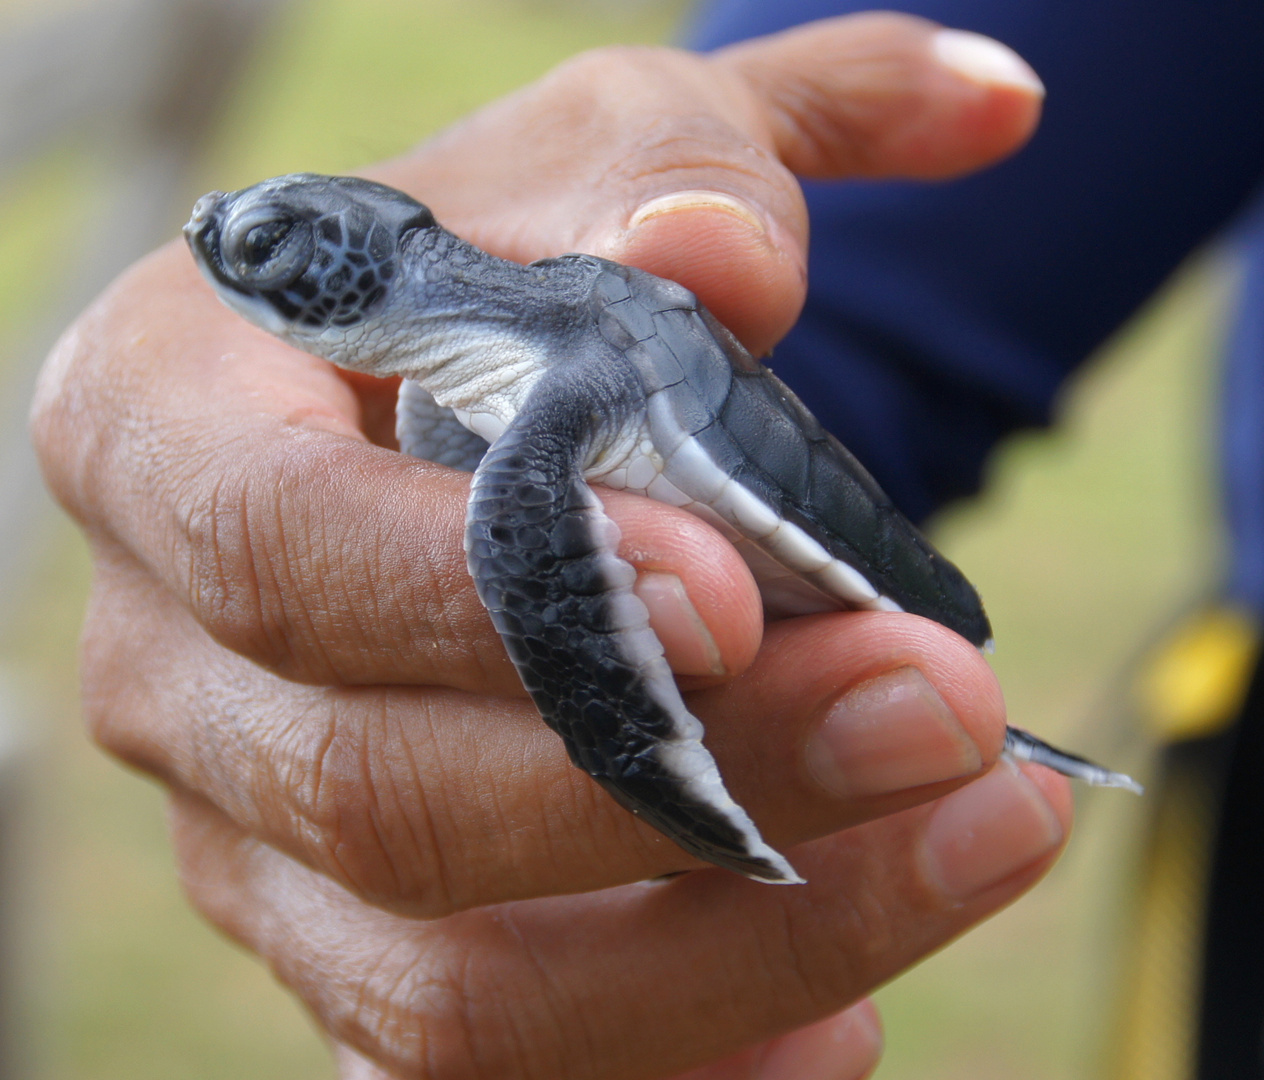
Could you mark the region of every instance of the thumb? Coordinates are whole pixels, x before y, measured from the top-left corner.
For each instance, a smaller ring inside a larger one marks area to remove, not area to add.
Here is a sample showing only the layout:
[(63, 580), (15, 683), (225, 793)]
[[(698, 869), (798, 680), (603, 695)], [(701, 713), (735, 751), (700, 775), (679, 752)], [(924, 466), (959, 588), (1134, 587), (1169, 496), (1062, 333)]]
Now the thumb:
[(1032, 70), (1000, 43), (909, 16), (881, 13), (832, 18), (704, 55), (671, 49), (611, 48), (581, 54), (526, 88), (482, 110), (376, 175), (416, 191), (454, 231), (500, 255), (525, 261), (576, 249), (612, 258), (686, 284), (756, 354), (764, 353), (793, 325), (804, 299), (808, 224), (796, 173), (816, 178), (953, 176), (991, 163), (1022, 145), (1037, 123), (1043, 90)]
[(1039, 118), (1045, 89), (1034, 71), (1010, 48), (984, 35), (946, 28), (913, 16), (879, 12), (825, 20), (730, 47), (714, 54), (714, 63), (738, 72), (761, 103), (777, 155), (793, 173), (813, 179), (878, 178), (944, 179), (974, 171), (1013, 153), (1031, 137)]

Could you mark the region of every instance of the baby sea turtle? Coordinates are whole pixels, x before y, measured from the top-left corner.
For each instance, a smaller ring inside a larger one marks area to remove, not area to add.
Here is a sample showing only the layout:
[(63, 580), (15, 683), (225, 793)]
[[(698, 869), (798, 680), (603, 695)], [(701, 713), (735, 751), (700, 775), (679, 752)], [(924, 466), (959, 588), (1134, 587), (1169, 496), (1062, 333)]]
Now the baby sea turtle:
[[(399, 191), (361, 179), (295, 174), (200, 199), (184, 232), (199, 265), (227, 306), (286, 341), (341, 366), (378, 376), (403, 376), (396, 427), (403, 452), (473, 472), (465, 545), (470, 572), (527, 690), (576, 763), (626, 806), (694, 855), (762, 881), (797, 882), (799, 877), (728, 794), (696, 719), (687, 711), (634, 586), (635, 571), (616, 554), (618, 534), (589, 483), (640, 493), (698, 514), (731, 540), (751, 567), (770, 613), (780, 616), (841, 609), (904, 610), (934, 619), (985, 649), (991, 629), (975, 589), (897, 510), (852, 455), (682, 285), (586, 254), (568, 254), (524, 266), (489, 255), (441, 228), (427, 208)], [(1007, 751), (1093, 783), (1134, 788), (1133, 782), (1010, 728)]]

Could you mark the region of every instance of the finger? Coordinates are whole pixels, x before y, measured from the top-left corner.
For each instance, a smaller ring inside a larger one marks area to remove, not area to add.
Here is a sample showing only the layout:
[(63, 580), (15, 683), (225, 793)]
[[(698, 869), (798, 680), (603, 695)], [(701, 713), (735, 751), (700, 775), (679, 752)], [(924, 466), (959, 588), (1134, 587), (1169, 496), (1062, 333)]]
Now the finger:
[(847, 177), (941, 179), (976, 170), (1016, 151), (1035, 131), (1044, 92), (1038, 76), (1017, 54), (993, 39), (944, 27), (916, 17), (879, 12), (814, 23), (721, 50), (715, 60), (739, 70), (766, 106), (778, 155), (794, 173), (818, 180)]
[[(35, 424), (37, 441), (46, 447), (50, 483), (68, 508), (104, 540), (127, 551), (184, 603), (218, 641), (290, 678), (313, 681), (441, 683), (464, 688), (519, 692), (519, 683), (468, 576), (462, 546), (469, 476), (370, 445), (358, 431), (357, 400), (327, 364), (290, 349), (237, 321), (225, 322), (183, 253), (168, 249), (140, 265), (61, 342), (45, 374)], [(622, 495), (609, 503), (625, 537), (621, 550), (637, 568), (681, 584), (644, 596), (670, 654), (684, 672), (714, 674), (743, 667), (758, 646), (761, 619), (757, 593), (743, 562), (723, 539), (688, 514)], [(214, 357), (212, 362), (190, 363), (189, 355)]]
[(841, 1013), (725, 1059), (678, 1076), (674, 1080), (864, 1080), (877, 1065), (882, 1049), (881, 1027), (877, 1011), (872, 1002), (867, 998)]
[[(740, 1052), (726, 1059), (677, 1076), (673, 1080), (864, 1080), (876, 1066), (882, 1049), (881, 1027), (876, 1007), (867, 999), (841, 1013), (761, 1045)], [(341, 1080), (393, 1080), (392, 1075), (353, 1049), (340, 1044), (334, 1047)]]
[(687, 875), (670, 883), (506, 905), (425, 924), (365, 908), (339, 888), (241, 833), (204, 804), (177, 800), (172, 823), (183, 879), (193, 901), (211, 920), (269, 960), (277, 974), (302, 997), (326, 1029), (390, 1071), (549, 1077), (626, 1079), (669, 1075), (717, 1060), (835, 1013), (1014, 898), (1048, 869), (1070, 823), (1066, 782), (1041, 771), (1024, 772), (1006, 764), (979, 782), (940, 801), (813, 844), (802, 860), (811, 884), (795, 889), (770, 889), (718, 871)]
[[(1036, 126), (1043, 92), (1038, 79), (1016, 55), (990, 39), (949, 31), (918, 18), (887, 13), (831, 19), (701, 56), (668, 49), (606, 49), (580, 55), (522, 92), (494, 104), (376, 175), (411, 189), (458, 232), (503, 255), (524, 261), (570, 250), (587, 251), (630, 263), (688, 285), (757, 356), (766, 352), (793, 325), (804, 296), (808, 220), (794, 172), (818, 178), (894, 176), (945, 177), (984, 166), (1020, 147)], [(473, 177), (465, 163), (473, 158), (489, 164)]]
[[(531, 703), (427, 687), (327, 688), (289, 684), (206, 640), (184, 612), (133, 582), (117, 600), (99, 591), (84, 639), (85, 713), (97, 739), (124, 759), (209, 800), (244, 827), (378, 906), (431, 917), (512, 899), (593, 890), (702, 865), (621, 807), (570, 761)], [(910, 616), (869, 614), (780, 623), (771, 631), (769, 648), (733, 686), (691, 696), (730, 789), (776, 846), (787, 847), (932, 798), (976, 775), (995, 759), (1003, 739), (1004, 711), (992, 672), (971, 647), (938, 625)]]

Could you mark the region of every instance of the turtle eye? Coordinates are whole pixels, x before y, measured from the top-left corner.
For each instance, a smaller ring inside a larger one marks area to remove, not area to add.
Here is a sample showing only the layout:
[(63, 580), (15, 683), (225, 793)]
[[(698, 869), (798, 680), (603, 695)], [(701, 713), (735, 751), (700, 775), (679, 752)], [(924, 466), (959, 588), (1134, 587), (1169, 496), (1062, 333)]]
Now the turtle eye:
[(281, 248), (284, 240), (294, 228), (294, 223), (286, 221), (274, 221), (255, 226), (248, 231), (242, 246), (241, 261), (255, 268), (263, 268), (273, 261)]
[(258, 290), (274, 290), (288, 287), (306, 271), (315, 249), (310, 223), (276, 208), (253, 208), (228, 221), (223, 233), (222, 252), (226, 266), (238, 277), (241, 285)]

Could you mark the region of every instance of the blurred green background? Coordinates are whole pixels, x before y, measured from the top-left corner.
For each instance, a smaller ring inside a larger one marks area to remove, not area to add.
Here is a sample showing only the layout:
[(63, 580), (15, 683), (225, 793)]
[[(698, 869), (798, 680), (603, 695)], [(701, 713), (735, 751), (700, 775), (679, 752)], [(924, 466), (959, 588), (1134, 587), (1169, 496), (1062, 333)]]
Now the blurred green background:
[[(323, 1044), (301, 1012), (260, 965), (217, 937), (187, 910), (175, 886), (159, 789), (105, 759), (81, 736), (75, 685), (75, 637), (90, 580), (84, 547), (68, 522), (40, 526), (39, 554), (0, 633), (0, 661), (29, 725), (16, 826), (7, 859), (21, 946), (14, 966), (28, 1075), (61, 1080), (203, 1080), (260, 1075), (281, 1080), (333, 1076)], [(1232, 269), (1209, 258), (1192, 267), (1069, 389), (1057, 431), (1017, 437), (995, 457), (987, 496), (942, 518), (936, 536), (982, 589), (998, 634), (996, 661), (1016, 723), (1126, 769), (1146, 772), (1146, 739), (1128, 726), (1124, 672), (1145, 641), (1208, 588), (1216, 573), (1218, 538), (1206, 443), (1217, 331), (1231, 291)], [(606, 42), (668, 40), (683, 3), (584, 3), (576, 0), (313, 0), (292, 4), (257, 44), (190, 182), (189, 202), (204, 189), (236, 187), (282, 171), (344, 171), (391, 154), (582, 49)], [(880, 993), (889, 1041), (882, 1078), (1085, 1080), (1101, 1059), (1112, 1012), (1142, 803), (1118, 792), (1081, 792), (1077, 837), (1050, 879), (1012, 908)], [(93, 209), (97, 164), (67, 140), (3, 176), (0, 199), (0, 380), (29, 338), (29, 327), (54, 307), (56, 284)], [(33, 17), (30, 4), (0, 7), (12, 23)]]

